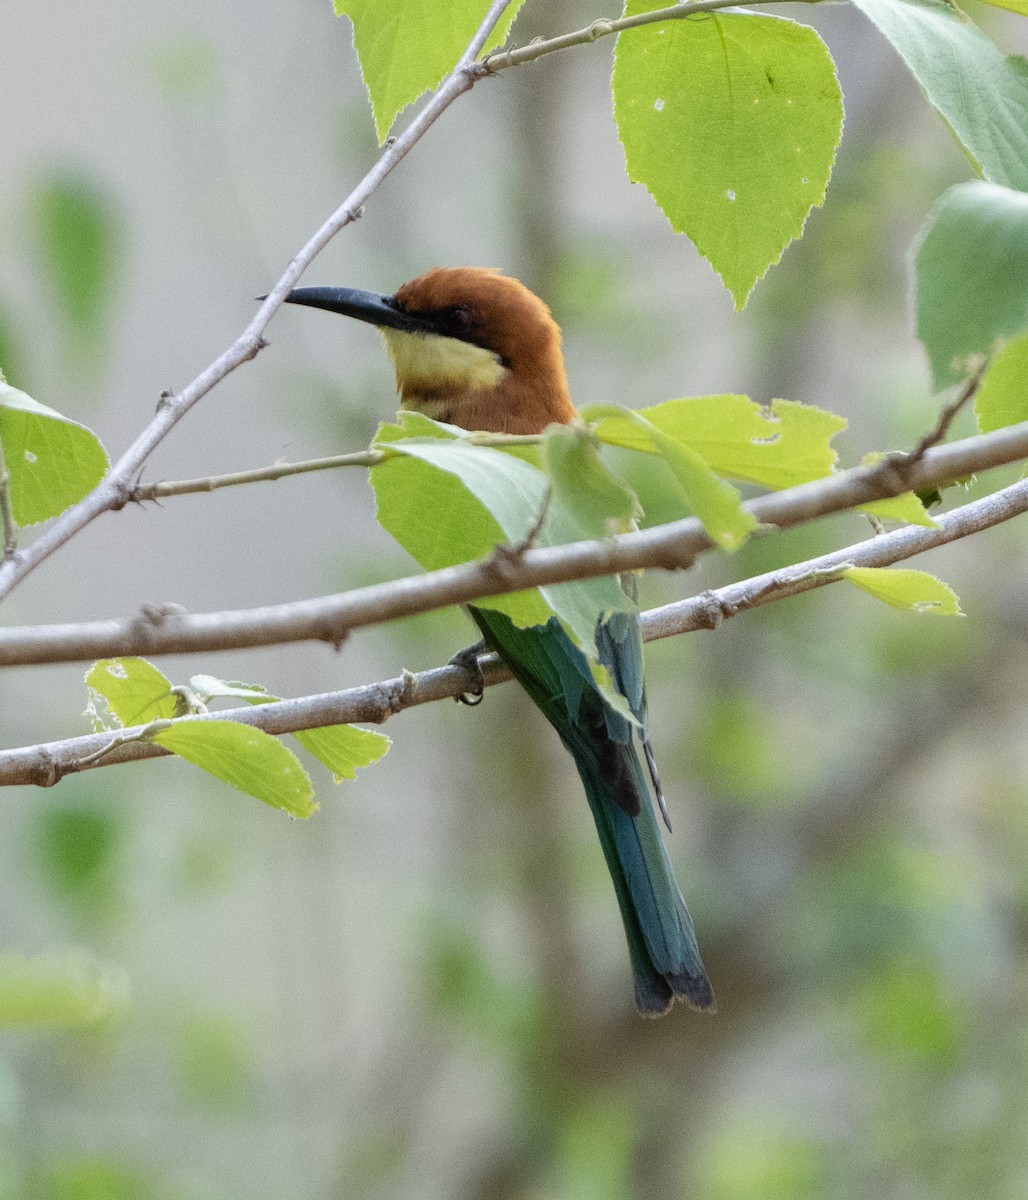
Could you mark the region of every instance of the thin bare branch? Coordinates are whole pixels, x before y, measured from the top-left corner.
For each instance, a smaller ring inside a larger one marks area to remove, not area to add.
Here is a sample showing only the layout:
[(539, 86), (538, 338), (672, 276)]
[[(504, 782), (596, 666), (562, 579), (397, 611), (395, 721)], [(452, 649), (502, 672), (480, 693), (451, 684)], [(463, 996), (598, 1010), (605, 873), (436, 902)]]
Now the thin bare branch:
[[(955, 540), (973, 535), (1028, 511), (1028, 479), (940, 516), (938, 528), (906, 527), (811, 560), (704, 593), (642, 614), (643, 639), (650, 641), (703, 629), (712, 629), (739, 613), (838, 581), (842, 565), (885, 567)], [(511, 678), (494, 654), (480, 657), (481, 680), (470, 670), (455, 664), (343, 691), (193, 716), (187, 720), (233, 720), (254, 725), (274, 735), (337, 723), (381, 723), (406, 708), (461, 694), (474, 684), (489, 686)], [(152, 727), (137, 727), (0, 752), (0, 786), (32, 784), (49, 787), (69, 772), (165, 755), (171, 752), (145, 739)]]
[[(0, 666), (93, 660), (102, 657), (214, 651), (319, 639), (337, 647), (351, 630), (524, 588), (647, 568), (683, 569), (714, 545), (697, 520), (692, 518), (600, 541), (526, 550), (512, 562), (487, 559), (328, 596), (260, 608), (184, 615), (175, 605), (152, 608), (133, 618), (71, 624), (0, 628)], [(1028, 427), (1026, 423), (929, 449), (918, 462), (905, 455), (890, 455), (871, 466), (857, 468), (749, 501), (747, 507), (764, 527), (786, 528), (911, 489), (920, 489), (1028, 457)]]
[(925, 433), (916, 446), (910, 453), (909, 460), (918, 462), (930, 448), (944, 441), (955, 418), (976, 395), (983, 379), (989, 360), (984, 358), (980, 363), (952, 401), (944, 406), (935, 425)]
[[(384, 461), (391, 453), (388, 446), (292, 463), (276, 463), (270, 466), (220, 475), (177, 481), (164, 481), (148, 485), (136, 484), (127, 498), (134, 502), (163, 499), (175, 496), (210, 492), (227, 487), (278, 480), (300, 474), (351, 467), (373, 467)], [(477, 432), (466, 435), (460, 440), (476, 446), (506, 446), (535, 444), (541, 441), (541, 435), (514, 435)]]
[(28, 547), (0, 562), (0, 601), (27, 575), (101, 513), (122, 507), (131, 497), (133, 483), (145, 461), (161, 441), (203, 396), (235, 369), (256, 356), (264, 344), (263, 335), (267, 325), (305, 269), (336, 234), (359, 218), (368, 199), (439, 117), (455, 101), (483, 76), (474, 61), (511, 0), (493, 0), (485, 17), (459, 61), (426, 104), (399, 136), (389, 140), (373, 167), (334, 212), (297, 253), (236, 341), (179, 394), (161, 398), (155, 417), (121, 456), (98, 486), (80, 502), (65, 512)]

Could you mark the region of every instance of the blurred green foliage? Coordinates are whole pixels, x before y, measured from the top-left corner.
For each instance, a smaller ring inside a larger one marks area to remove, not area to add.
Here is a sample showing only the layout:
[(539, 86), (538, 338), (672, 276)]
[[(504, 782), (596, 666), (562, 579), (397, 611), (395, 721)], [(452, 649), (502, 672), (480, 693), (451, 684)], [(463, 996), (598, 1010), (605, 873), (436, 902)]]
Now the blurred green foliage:
[(79, 166), (60, 166), (41, 172), (31, 184), (27, 201), (33, 245), (52, 303), (60, 320), (69, 357), (76, 363), (94, 372), (104, 361), (113, 301), (126, 250), (123, 216), (108, 184), (93, 173)]

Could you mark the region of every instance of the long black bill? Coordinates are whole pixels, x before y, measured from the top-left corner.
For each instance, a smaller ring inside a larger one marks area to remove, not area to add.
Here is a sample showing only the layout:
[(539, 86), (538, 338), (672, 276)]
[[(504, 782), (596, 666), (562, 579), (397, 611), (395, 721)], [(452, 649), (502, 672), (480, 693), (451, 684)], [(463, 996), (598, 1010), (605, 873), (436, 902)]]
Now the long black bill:
[(393, 298), (362, 290), (338, 287), (302, 287), (292, 290), (286, 297), (286, 302), (314, 307), (344, 315), (382, 327), (394, 328), (405, 332), (420, 333), (428, 332), (430, 327), (421, 317), (405, 312), (397, 306)]

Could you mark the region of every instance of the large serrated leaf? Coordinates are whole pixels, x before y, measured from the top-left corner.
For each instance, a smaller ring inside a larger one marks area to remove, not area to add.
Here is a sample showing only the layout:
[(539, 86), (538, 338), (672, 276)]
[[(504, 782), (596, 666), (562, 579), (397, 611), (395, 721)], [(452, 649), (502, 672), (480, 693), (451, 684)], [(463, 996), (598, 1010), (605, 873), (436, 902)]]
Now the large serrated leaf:
[(1028, 189), (1028, 62), (1019, 57), (1005, 57), (960, 9), (944, 0), (853, 0), (893, 45), (917, 80), (931, 104), (939, 111), (972, 161), (988, 180), (1023, 190)]
[[(686, 233), (718, 272), (741, 309), (757, 281), (800, 233), (811, 208), (822, 203), (842, 130), (842, 100), (831, 55), (815, 31), (789, 20), (755, 13), (719, 13), (624, 30), (618, 37), (613, 80), (614, 110), (631, 180), (644, 183), (676, 231)], [(654, 7), (645, 0), (628, 0), (626, 16)]]
[(14, 517), (19, 525), (31, 525), (54, 517), (84, 497), (103, 477), (109, 465), (108, 455), (94, 433), (84, 426), (39, 403), (19, 390), (0, 380), (0, 441), (10, 478), (9, 489)]
[(996, 350), (999, 343), (1028, 329), (1028, 194), (990, 183), (970, 182), (949, 188), (934, 207), (916, 243), (914, 261), (917, 334), (928, 352), (936, 387), (940, 390), (965, 378)]
[(294, 754), (276, 738), (255, 727), (231, 721), (205, 720), (182, 720), (152, 736), (154, 741), (224, 782), (294, 817), (307, 818), (317, 810), (310, 778)]
[[(383, 142), (399, 112), (427, 90), (435, 87), (457, 62), (489, 10), (489, 0), (363, 0), (334, 0), (335, 12), (349, 17), (353, 25), (355, 47), (372, 106), (379, 140)], [(523, 0), (514, 0), (486, 43), (486, 52), (499, 46), (506, 38)]]
[(816, 407), (781, 399), (773, 400), (769, 406), (762, 406), (745, 396), (732, 394), (674, 399), (638, 411), (671, 438), (689, 445), (716, 472), (778, 490), (827, 476), (838, 460), (830, 441), (847, 426), (845, 418)]

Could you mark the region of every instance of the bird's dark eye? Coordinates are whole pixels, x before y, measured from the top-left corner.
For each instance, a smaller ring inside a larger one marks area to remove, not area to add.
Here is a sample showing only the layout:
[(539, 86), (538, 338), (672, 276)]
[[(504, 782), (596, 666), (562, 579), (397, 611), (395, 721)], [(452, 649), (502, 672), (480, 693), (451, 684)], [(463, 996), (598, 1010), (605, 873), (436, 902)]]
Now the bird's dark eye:
[(470, 310), (464, 307), (458, 307), (452, 310), (451, 319), (453, 325), (455, 329), (461, 332), (465, 332), (470, 329), (473, 323), (473, 316)]

